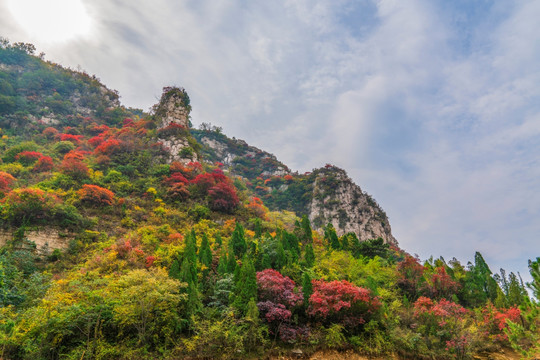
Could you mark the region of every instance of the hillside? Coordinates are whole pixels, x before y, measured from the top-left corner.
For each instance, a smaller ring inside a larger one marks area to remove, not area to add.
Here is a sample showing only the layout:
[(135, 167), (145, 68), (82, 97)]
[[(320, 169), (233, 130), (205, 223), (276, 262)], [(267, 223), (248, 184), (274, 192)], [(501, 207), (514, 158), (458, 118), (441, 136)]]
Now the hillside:
[[(305, 174), (294, 173), (272, 155), (221, 133), (220, 129), (205, 124), (198, 130), (191, 128), (189, 95), (183, 88), (167, 87), (150, 114), (121, 106), (117, 93), (101, 84), (97, 78), (35, 57), (33, 45), (0, 42), (0, 295), (0, 359), (141, 359), (317, 357), (321, 354), (351, 354), (408, 359), (456, 359), (489, 358), (491, 353), (512, 348), (531, 357), (538, 352), (540, 316), (538, 304), (530, 297), (518, 274), (502, 272), (494, 275), (480, 253), (466, 266), (455, 259), (432, 258), (422, 262), (397, 246), (387, 216), (374, 199), (353, 183), (344, 170), (328, 165)], [(532, 291), (537, 299), (540, 293), (540, 257), (530, 263)]]

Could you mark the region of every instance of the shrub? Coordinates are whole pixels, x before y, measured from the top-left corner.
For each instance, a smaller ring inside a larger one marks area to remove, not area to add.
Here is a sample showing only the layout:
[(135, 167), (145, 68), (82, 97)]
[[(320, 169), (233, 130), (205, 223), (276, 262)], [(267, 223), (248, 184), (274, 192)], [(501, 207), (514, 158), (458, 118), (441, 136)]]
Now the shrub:
[(109, 190), (96, 185), (91, 185), (85, 184), (77, 193), (81, 201), (95, 206), (109, 206), (113, 204), (114, 197), (114, 193)]
[(8, 192), (11, 188), (11, 186), (16, 179), (11, 174), (1, 171), (0, 172), (0, 192)]
[(45, 223), (49, 220), (52, 220), (52, 211), (57, 205), (61, 204), (61, 200), (57, 197), (40, 189), (34, 188), (24, 188), (20, 189), (16, 189), (7, 194), (3, 200), (2, 217), (14, 225), (22, 225), (27, 221), (31, 223)]
[(53, 169), (53, 161), (51, 157), (47, 156), (41, 156), (38, 160), (37, 162), (32, 169), (32, 171), (37, 172), (42, 172), (49, 171)]
[(34, 164), (39, 158), (43, 156), (40, 152), (34, 151), (23, 151), (15, 156), (15, 160), (19, 161), (22, 165), (28, 166)]
[(308, 314), (312, 317), (325, 323), (341, 324), (347, 327), (353, 328), (358, 325), (365, 323), (369, 318), (380, 306), (379, 300), (375, 297), (372, 297), (369, 290), (356, 286), (344, 280), (327, 282), (320, 280), (313, 280), (313, 293), (309, 300)]

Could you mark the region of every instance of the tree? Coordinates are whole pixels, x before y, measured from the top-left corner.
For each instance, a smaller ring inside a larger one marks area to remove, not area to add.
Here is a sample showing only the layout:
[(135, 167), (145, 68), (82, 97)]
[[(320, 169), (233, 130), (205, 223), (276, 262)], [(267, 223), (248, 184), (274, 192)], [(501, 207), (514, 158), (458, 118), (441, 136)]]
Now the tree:
[(537, 257), (535, 261), (533, 261), (529, 260), (529, 265), (528, 263), (530, 273), (533, 280), (529, 283), (528, 284), (528, 285), (533, 292), (533, 293), (536, 298), (536, 299), (540, 299), (540, 257)]
[(325, 228), (324, 233), (324, 238), (326, 242), (332, 249), (337, 250), (341, 249), (341, 245), (334, 227), (330, 222)]
[(313, 267), (313, 266), (315, 262), (315, 255), (313, 249), (313, 247), (311, 243), (308, 243), (305, 248), (304, 258), (306, 267), (309, 268)]
[(237, 222), (231, 238), (231, 247), (235, 256), (238, 258), (242, 258), (242, 256), (246, 253), (247, 249), (247, 244), (245, 238), (245, 234), (243, 226)]
[(323, 280), (313, 280), (313, 293), (310, 297), (309, 301), (308, 314), (315, 319), (319, 320), (327, 324), (333, 324), (338, 323), (349, 328), (354, 328), (359, 325), (365, 323), (370, 317), (380, 306), (379, 300), (371, 295), (370, 291), (364, 288), (358, 287), (344, 280), (327, 282)]
[(241, 265), (239, 276), (235, 286), (235, 299), (233, 303), (233, 307), (238, 310), (239, 314), (245, 315), (247, 309), (247, 305), (251, 298), (257, 298), (257, 281), (255, 269), (251, 261), (245, 256), (242, 261), (242, 267)]
[(302, 215), (301, 225), (303, 232), (302, 240), (306, 243), (311, 243), (313, 242), (312, 231), (309, 219), (308, 219), (307, 215)]

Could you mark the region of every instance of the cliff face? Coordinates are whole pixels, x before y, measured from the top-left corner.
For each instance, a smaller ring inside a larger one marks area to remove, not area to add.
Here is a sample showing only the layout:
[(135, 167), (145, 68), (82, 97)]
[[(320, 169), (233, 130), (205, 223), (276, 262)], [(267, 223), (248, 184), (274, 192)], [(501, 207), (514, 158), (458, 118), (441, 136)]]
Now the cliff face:
[(309, 205), (307, 215), (317, 229), (331, 222), (339, 235), (350, 232), (355, 232), (360, 240), (374, 239), (380, 237), (387, 243), (398, 244), (391, 232), (391, 228), (386, 214), (376, 202), (348, 177), (345, 171), (336, 167), (327, 165), (326, 167), (313, 171), (314, 178), (312, 199)]
[(293, 173), (273, 155), (248, 145), (245, 141), (228, 138), (219, 131), (205, 130), (192, 130), (193, 135), (202, 145), (202, 152), (206, 161), (223, 163), (224, 168), (253, 184), (253, 190), (271, 210), (287, 210), (296, 212), (298, 216), (307, 215), (316, 230), (331, 222), (339, 235), (349, 232), (355, 232), (361, 241), (381, 237), (388, 243), (397, 243), (391, 232), (391, 228), (386, 214), (376, 202), (348, 177), (345, 171), (330, 165), (306, 174)]

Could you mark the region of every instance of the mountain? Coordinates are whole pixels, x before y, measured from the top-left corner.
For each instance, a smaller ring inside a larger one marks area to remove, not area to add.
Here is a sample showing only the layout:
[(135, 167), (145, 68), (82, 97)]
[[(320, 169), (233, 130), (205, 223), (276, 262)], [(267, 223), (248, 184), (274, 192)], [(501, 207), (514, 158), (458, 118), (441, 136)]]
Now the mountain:
[[(510, 347), (532, 357), (538, 353), (540, 316), (538, 305), (530, 298), (518, 273), (493, 273), (479, 252), (466, 267), (455, 259), (431, 258), (423, 262), (398, 247), (383, 209), (340, 169), (330, 164), (303, 175), (292, 171), (271, 154), (222, 133), (221, 129), (205, 123), (197, 130), (190, 123), (191, 103), (185, 88), (165, 87), (161, 99), (149, 113), (121, 106), (118, 94), (84, 72), (67, 69), (34, 55), (33, 45), (0, 41), (0, 359), (190, 359), (225, 358), (328, 357), (329, 351), (340, 351), (339, 357), (361, 356), (403, 359), (462, 359), (498, 357), (502, 351), (516, 357)], [(534, 296), (540, 296), (540, 257), (530, 263)]]

